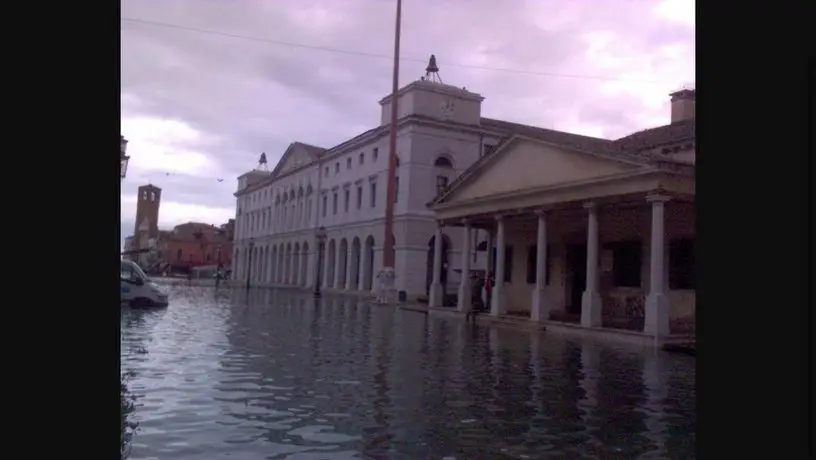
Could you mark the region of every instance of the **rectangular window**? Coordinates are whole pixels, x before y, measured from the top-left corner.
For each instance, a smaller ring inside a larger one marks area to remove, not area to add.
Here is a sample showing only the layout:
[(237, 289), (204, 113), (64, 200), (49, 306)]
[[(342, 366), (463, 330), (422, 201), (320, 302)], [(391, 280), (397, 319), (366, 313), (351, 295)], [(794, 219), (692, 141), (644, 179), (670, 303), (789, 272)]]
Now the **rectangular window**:
[(364, 163), (365, 155), (364, 153), (360, 153), (359, 156), (359, 161), (358, 161), (360, 165), (363, 165)]
[[(504, 282), (507, 283), (511, 282), (513, 279), (513, 246), (504, 246)], [(498, 254), (494, 246), (493, 252), (492, 273), (496, 273), (496, 262)]]
[[(528, 246), (527, 265), (527, 284), (535, 284), (537, 276), (537, 245)], [(547, 245), (546, 259), (545, 286), (550, 284), (552, 254), (552, 244)]]
[(372, 152), (373, 160), (374, 161), (376, 162), (378, 158), (378, 148), (374, 147)]
[(329, 174), (329, 168), (327, 165), (324, 169), (324, 176), (326, 176), (326, 178)]
[(507, 283), (513, 282), (512, 281), (513, 257), (513, 247), (508, 244), (505, 248), (504, 273), (504, 277), (503, 281)]
[(398, 203), (399, 191), (399, 176), (395, 176), (394, 181), (394, 203)]
[(338, 194), (339, 193), (335, 192), (333, 194), (333, 207), (332, 212), (333, 210), (333, 215), (336, 215), (338, 211)]
[(370, 185), (370, 207), (372, 208), (376, 207), (376, 182), (372, 182)]
[(612, 250), (613, 260), (612, 275), (614, 287), (641, 287), (642, 249), (642, 241), (617, 241), (619, 242), (610, 243), (604, 246)]
[(356, 208), (359, 210), (362, 206), (362, 202), (363, 188), (362, 186), (358, 186), (357, 189), (357, 201)]
[(344, 191), (344, 212), (348, 213), (349, 212), (350, 202), (350, 189), (349, 191), (348, 189)]
[(444, 192), (448, 185), (448, 178), (445, 176), (437, 176), (436, 181), (436, 196), (440, 195)]
[(327, 216), (327, 195), (323, 195), (322, 212), (322, 216), (325, 217)]
[(350, 157), (346, 159), (347, 169), (351, 169), (352, 165), (352, 158)]
[(680, 238), (669, 241), (669, 289), (676, 290), (695, 289), (695, 242), (693, 238)]

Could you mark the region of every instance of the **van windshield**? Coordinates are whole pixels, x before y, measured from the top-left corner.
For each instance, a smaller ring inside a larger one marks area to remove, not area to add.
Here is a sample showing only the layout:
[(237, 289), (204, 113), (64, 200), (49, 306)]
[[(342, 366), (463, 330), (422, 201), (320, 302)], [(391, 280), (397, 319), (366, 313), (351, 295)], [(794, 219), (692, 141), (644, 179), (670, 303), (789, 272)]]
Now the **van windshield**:
[(127, 280), (131, 280), (140, 279), (147, 282), (147, 277), (138, 264), (128, 261), (121, 261), (121, 271), (120, 278)]

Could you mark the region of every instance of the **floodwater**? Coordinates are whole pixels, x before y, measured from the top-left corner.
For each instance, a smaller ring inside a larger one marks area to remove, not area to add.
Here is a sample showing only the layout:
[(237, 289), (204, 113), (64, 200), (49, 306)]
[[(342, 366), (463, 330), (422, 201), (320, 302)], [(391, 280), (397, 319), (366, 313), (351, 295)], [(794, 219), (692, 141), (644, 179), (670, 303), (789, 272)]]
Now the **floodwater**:
[(129, 385), (136, 398), (135, 420), (141, 424), (134, 437), (131, 459), (277, 459), (300, 460), (385, 459), (695, 459), (695, 359), (641, 348), (565, 339), (556, 335), (468, 324), (458, 317), (438, 317), (337, 298), (314, 299), (281, 291), (171, 286), (171, 306), (163, 311), (122, 310), (122, 370), (133, 374)]

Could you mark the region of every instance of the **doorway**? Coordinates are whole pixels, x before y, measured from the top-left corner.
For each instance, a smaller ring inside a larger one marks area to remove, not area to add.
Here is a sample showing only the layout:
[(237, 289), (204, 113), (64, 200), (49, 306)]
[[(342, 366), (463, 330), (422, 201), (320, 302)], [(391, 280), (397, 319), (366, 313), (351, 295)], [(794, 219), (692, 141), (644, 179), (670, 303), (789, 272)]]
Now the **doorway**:
[(586, 244), (575, 244), (567, 247), (567, 272), (569, 276), (568, 290), (567, 295), (568, 303), (566, 307), (566, 312), (571, 315), (581, 315), (581, 310), (582, 296), (586, 286), (587, 247)]

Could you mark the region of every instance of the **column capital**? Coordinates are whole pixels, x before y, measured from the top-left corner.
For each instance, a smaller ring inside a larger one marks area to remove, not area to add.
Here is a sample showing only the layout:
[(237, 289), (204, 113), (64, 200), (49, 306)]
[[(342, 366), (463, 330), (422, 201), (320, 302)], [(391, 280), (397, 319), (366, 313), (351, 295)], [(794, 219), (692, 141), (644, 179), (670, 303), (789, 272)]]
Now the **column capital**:
[(494, 215), (494, 219), (497, 221), (501, 221), (505, 219), (506, 216), (503, 214), (499, 213)]
[(546, 217), (548, 213), (548, 211), (544, 209), (536, 209), (533, 211), (535, 215), (539, 217), (539, 218)]
[(669, 196), (662, 194), (657, 193), (653, 193), (646, 196), (646, 201), (652, 203), (664, 203), (671, 200)]
[(597, 209), (597, 205), (595, 202), (591, 201), (588, 201), (583, 203), (583, 208), (591, 211)]
[(436, 224), (438, 229), (441, 229), (445, 227), (445, 222), (442, 220), (436, 220)]
[(470, 225), (472, 222), (473, 221), (469, 218), (462, 218), (461, 220), (461, 224), (465, 226), (470, 226)]

